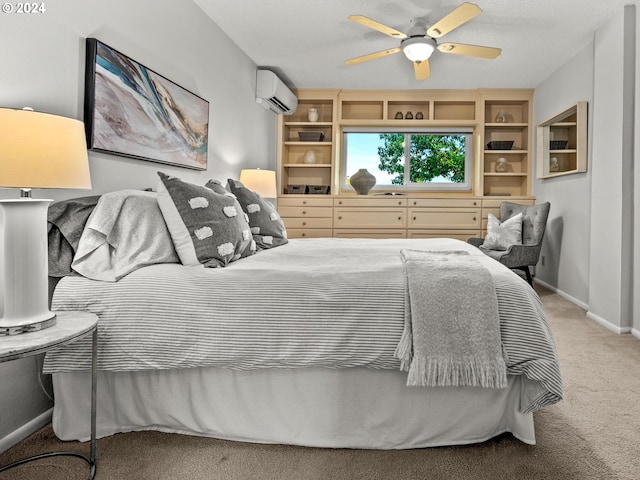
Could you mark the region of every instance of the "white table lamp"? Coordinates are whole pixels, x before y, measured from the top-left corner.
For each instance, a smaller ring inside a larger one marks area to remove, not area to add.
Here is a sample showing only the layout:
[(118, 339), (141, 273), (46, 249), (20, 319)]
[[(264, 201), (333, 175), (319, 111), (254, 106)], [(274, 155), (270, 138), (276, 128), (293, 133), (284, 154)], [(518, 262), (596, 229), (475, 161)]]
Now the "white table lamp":
[(0, 200), (0, 335), (10, 335), (39, 330), (55, 325), (55, 315), (48, 309), (48, 266), (47, 211), (52, 200), (30, 198), (31, 188), (91, 188), (87, 150), (83, 123), (73, 119), (25, 110), (0, 108), (0, 187), (21, 188), (21, 199)]
[(239, 181), (247, 188), (259, 194), (266, 199), (272, 199), (277, 197), (276, 178), (275, 171), (258, 169), (243, 169), (241, 171)]

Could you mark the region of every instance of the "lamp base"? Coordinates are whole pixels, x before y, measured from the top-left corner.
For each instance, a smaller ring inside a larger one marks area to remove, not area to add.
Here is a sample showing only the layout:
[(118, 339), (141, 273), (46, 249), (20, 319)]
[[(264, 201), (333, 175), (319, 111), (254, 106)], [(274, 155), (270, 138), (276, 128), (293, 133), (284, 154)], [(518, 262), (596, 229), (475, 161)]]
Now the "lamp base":
[(21, 198), (13, 200), (0, 200), (0, 335), (13, 335), (40, 330), (53, 326), (56, 322), (55, 315), (49, 310), (47, 277), (48, 271), (47, 212), (51, 200), (44, 200), (28, 198)]
[(56, 323), (56, 315), (52, 313), (52, 317), (45, 320), (37, 321), (32, 321), (27, 323), (6, 325), (0, 319), (0, 336), (7, 336), (38, 331), (54, 326)]

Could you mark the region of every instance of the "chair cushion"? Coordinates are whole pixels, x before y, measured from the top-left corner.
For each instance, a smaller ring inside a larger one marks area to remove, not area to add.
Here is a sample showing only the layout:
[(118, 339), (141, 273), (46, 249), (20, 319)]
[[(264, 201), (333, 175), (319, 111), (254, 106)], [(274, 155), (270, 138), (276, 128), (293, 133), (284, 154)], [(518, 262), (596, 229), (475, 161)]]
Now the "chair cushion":
[(482, 246), (484, 249), (505, 251), (511, 245), (522, 245), (522, 212), (501, 223), (494, 215), (488, 214), (487, 234)]
[(522, 244), (527, 245), (533, 245), (540, 244), (544, 235), (545, 229), (550, 208), (550, 203), (546, 202), (530, 206), (517, 204), (510, 202), (503, 202), (500, 207), (500, 219), (503, 223), (507, 219), (519, 213), (523, 214), (522, 223)]

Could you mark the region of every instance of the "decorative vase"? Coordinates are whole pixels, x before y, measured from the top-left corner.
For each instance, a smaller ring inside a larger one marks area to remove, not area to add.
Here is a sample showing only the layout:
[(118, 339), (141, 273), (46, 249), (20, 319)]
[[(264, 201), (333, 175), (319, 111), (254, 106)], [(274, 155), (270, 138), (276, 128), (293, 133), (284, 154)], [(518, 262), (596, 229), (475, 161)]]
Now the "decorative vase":
[(498, 158), (495, 164), (495, 172), (500, 173), (504, 173), (508, 171), (508, 162), (506, 158), (502, 157)]
[(417, 112), (417, 113), (415, 117), (415, 119), (420, 120), (422, 120), (424, 117), (422, 112), (421, 111)]
[(552, 157), (550, 158), (549, 171), (552, 172), (558, 172), (560, 169), (559, 165), (558, 160), (556, 157)]
[(402, 112), (397, 112), (395, 115), (395, 119), (399, 119), (399, 120), (403, 119), (403, 116)]
[(315, 164), (316, 162), (316, 158), (315, 151), (311, 150), (310, 150), (305, 153), (304, 159), (304, 163), (307, 164)]
[(367, 195), (371, 189), (375, 186), (376, 182), (376, 177), (365, 169), (359, 169), (355, 174), (351, 175), (350, 180), (350, 184), (356, 191), (360, 195)]
[(504, 111), (499, 111), (495, 119), (495, 123), (506, 123), (507, 121), (507, 113)]
[(405, 119), (413, 119), (413, 115), (411, 111), (408, 111), (405, 115)]
[(318, 110), (315, 108), (309, 108), (308, 111), (308, 119), (310, 122), (314, 122), (318, 121)]

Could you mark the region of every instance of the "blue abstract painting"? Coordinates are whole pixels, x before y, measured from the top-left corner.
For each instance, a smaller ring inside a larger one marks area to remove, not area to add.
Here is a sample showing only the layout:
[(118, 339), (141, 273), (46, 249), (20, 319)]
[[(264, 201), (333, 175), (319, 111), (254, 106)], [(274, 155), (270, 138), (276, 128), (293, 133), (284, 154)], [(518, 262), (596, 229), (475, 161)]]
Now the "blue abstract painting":
[(88, 144), (91, 149), (147, 160), (201, 170), (207, 169), (209, 102), (203, 99), (119, 52), (94, 39), (87, 39), (87, 69), (85, 89), (85, 120)]

